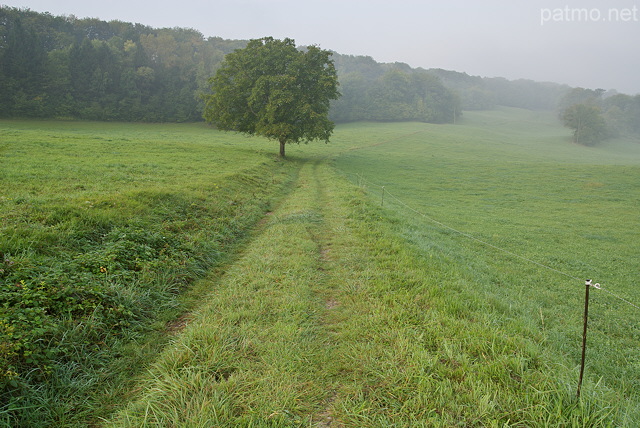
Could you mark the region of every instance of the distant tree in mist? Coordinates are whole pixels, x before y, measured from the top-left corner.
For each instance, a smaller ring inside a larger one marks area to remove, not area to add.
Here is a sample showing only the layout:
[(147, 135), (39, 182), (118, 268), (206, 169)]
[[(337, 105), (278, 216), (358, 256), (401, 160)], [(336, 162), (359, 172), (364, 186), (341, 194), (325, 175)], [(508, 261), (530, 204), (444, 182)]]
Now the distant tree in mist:
[(640, 95), (631, 96), (623, 94), (615, 94), (615, 95), (605, 98), (602, 103), (603, 114), (609, 127), (618, 135), (640, 135)]
[(602, 89), (595, 89), (573, 88), (566, 93), (559, 103), (558, 108), (560, 118), (566, 126), (574, 129), (574, 138), (577, 143), (589, 145), (595, 144), (607, 137), (632, 136), (640, 135), (640, 95), (632, 96), (615, 92), (609, 93)]
[(587, 104), (575, 104), (564, 110), (561, 117), (564, 123), (564, 125), (574, 130), (573, 139), (575, 143), (590, 146), (598, 143), (605, 139), (606, 135), (606, 124), (599, 107)]
[(578, 104), (582, 104), (600, 107), (603, 99), (603, 94), (606, 92), (602, 89), (597, 89), (595, 90), (578, 87), (577, 88), (573, 88), (567, 91), (558, 103), (559, 111), (563, 112), (570, 107)]

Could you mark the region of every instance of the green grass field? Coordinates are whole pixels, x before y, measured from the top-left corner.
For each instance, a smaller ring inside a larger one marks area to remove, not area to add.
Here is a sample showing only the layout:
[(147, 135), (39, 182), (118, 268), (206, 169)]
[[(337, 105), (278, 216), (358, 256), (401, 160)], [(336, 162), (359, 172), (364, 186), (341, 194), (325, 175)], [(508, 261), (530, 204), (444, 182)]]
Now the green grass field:
[(194, 289), (194, 282), (221, 263), (295, 177), (296, 166), (278, 162), (260, 145), (243, 137), (217, 133), (202, 125), (155, 125), (72, 122), (5, 121), (0, 124), (2, 167), (0, 171), (0, 278), (2, 282), (0, 312), (0, 383), (2, 387), (0, 420), (10, 426), (69, 425), (108, 411), (114, 400), (119, 400), (130, 378), (168, 339), (165, 324), (189, 309), (200, 296), (186, 292)]
[[(516, 324), (529, 324), (533, 331), (544, 332), (548, 344), (576, 364), (581, 349), (577, 346), (583, 308), (584, 280), (593, 279), (618, 296), (640, 305), (640, 296), (635, 279), (640, 269), (640, 185), (640, 146), (637, 142), (612, 141), (596, 149), (566, 144), (566, 130), (530, 112), (506, 109), (498, 112), (470, 114), (463, 126), (432, 128), (390, 143), (340, 156), (337, 161), (338, 167), (349, 174), (353, 182), (367, 187), (374, 199), (380, 201), (385, 187), (387, 209), (402, 223), (401, 233), (428, 257), (447, 255), (474, 277), (474, 294), (480, 296), (488, 314), (493, 312), (492, 305), (499, 309), (500, 322), (513, 317)], [(636, 344), (638, 308), (603, 292), (592, 294), (589, 367), (595, 378), (633, 394), (639, 387), (636, 371), (640, 358)]]
[[(140, 125), (66, 122), (0, 122), (1, 146), (0, 238), (2, 291), (0, 359), (3, 363), (0, 423), (14, 425), (85, 426), (285, 427), (476, 426), (634, 426), (640, 424), (638, 326), (640, 295), (633, 282), (639, 270), (640, 143), (616, 139), (594, 149), (572, 145), (567, 131), (549, 114), (505, 108), (489, 112), (470, 112), (456, 125), (358, 123), (338, 126), (330, 143), (288, 147), (288, 161), (276, 160), (276, 143), (216, 132), (203, 125)], [(581, 398), (576, 398), (581, 339), (584, 282), (589, 277), (609, 291), (592, 289), (586, 373)]]

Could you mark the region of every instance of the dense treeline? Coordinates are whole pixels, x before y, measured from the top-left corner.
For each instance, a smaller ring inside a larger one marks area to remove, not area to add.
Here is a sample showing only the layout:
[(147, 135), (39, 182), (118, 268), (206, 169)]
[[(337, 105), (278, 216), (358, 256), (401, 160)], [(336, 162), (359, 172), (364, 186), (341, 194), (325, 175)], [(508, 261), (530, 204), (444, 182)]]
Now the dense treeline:
[(567, 92), (559, 104), (559, 115), (564, 124), (574, 130), (574, 142), (587, 145), (593, 145), (609, 137), (640, 135), (640, 95), (631, 96), (617, 93), (608, 93), (601, 89), (594, 89), (574, 88)]
[(592, 107), (597, 110), (606, 124), (608, 134), (612, 136), (638, 134), (640, 134), (640, 94), (632, 96), (615, 92), (607, 92), (601, 89), (596, 90), (581, 88), (572, 88), (561, 101), (558, 108), (562, 112), (574, 105), (587, 105)]
[(334, 60), (339, 76), (341, 97), (332, 104), (331, 118), (339, 122), (365, 120), (378, 121), (419, 121), (435, 123), (453, 122), (461, 113), (460, 101), (453, 91), (445, 87), (439, 78), (433, 74), (421, 69), (414, 69), (403, 63), (381, 64), (366, 56), (350, 56), (334, 54)]
[(0, 117), (68, 117), (99, 120), (152, 121), (186, 121), (201, 120), (202, 107), (199, 95), (205, 88), (208, 77), (212, 75), (226, 53), (244, 45), (244, 41), (229, 41), (218, 38), (205, 39), (200, 32), (190, 29), (154, 29), (146, 26), (116, 21), (107, 22), (94, 19), (77, 19), (73, 17), (59, 17), (26, 10), (2, 7), (0, 11), (0, 84), (2, 91), (0, 102)]
[[(246, 45), (246, 41), (231, 41), (218, 38), (206, 38), (196, 30), (179, 28), (154, 29), (140, 24), (54, 16), (21, 9), (1, 7), (0, 14), (0, 83), (3, 89), (0, 101), (0, 117), (64, 117), (99, 120), (150, 121), (201, 121), (203, 107), (200, 96), (208, 90), (208, 78), (213, 75), (226, 54)], [(337, 121), (370, 120), (418, 120), (432, 122), (450, 122), (460, 110), (455, 96), (439, 82), (438, 78), (425, 72), (416, 72), (408, 67), (387, 66), (366, 58), (363, 68), (360, 57), (354, 59), (357, 71), (341, 73), (342, 92), (347, 95), (333, 107), (332, 118)], [(348, 58), (337, 55), (337, 62), (349, 69)], [(373, 69), (371, 74), (366, 69), (367, 65)]]
[[(156, 29), (139, 24), (60, 16), (9, 7), (0, 8), (0, 117), (76, 118), (98, 120), (177, 122), (202, 120), (202, 94), (209, 91), (208, 79), (214, 74), (227, 53), (246, 46), (247, 41), (205, 37), (197, 30), (181, 28)], [(332, 103), (330, 118), (335, 122), (364, 121), (420, 121), (437, 123), (452, 122), (465, 110), (491, 109), (498, 105), (541, 110), (559, 110), (561, 115), (571, 105), (584, 102), (577, 94), (580, 90), (560, 84), (498, 78), (484, 78), (449, 70), (412, 68), (404, 63), (382, 64), (367, 56), (353, 56), (334, 53), (333, 58), (339, 76), (341, 98)], [(608, 124), (608, 134), (640, 134), (640, 98), (626, 95), (603, 96), (603, 90), (584, 95)]]
[(446, 87), (454, 91), (460, 96), (462, 108), (466, 110), (482, 110), (491, 109), (498, 105), (536, 110), (554, 110), (562, 98), (570, 88), (570, 86), (547, 82), (537, 82), (530, 80), (522, 79), (510, 81), (504, 78), (484, 78), (477, 76), (471, 76), (465, 73), (439, 69), (430, 69), (429, 72), (439, 77)]
[[(0, 117), (64, 117), (99, 120), (153, 121), (186, 121), (201, 120), (203, 106), (200, 95), (208, 90), (207, 79), (212, 76), (226, 54), (246, 45), (246, 41), (206, 38), (196, 30), (179, 28), (155, 29), (147, 26), (117, 21), (106, 22), (95, 19), (78, 19), (72, 16), (54, 16), (23, 9), (0, 7), (0, 84), (3, 89), (0, 98)], [(449, 122), (455, 120), (463, 107), (457, 94), (460, 88), (446, 86), (443, 79), (434, 72), (411, 68), (405, 64), (380, 64), (369, 57), (340, 55), (335, 53), (334, 58), (339, 74), (342, 98), (332, 104), (331, 118), (335, 121), (376, 120), (383, 121), (416, 120), (430, 122)]]

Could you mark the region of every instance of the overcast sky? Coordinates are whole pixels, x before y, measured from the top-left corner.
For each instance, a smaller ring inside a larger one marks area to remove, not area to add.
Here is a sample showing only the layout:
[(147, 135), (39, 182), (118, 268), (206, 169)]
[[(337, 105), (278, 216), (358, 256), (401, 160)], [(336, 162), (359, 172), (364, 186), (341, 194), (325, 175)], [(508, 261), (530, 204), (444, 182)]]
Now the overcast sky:
[(217, 36), (228, 39), (248, 39), (266, 36), (294, 38), (298, 45), (315, 44), (342, 54), (367, 55), (380, 62), (404, 62), (414, 67), (449, 69), (487, 77), (523, 78), (541, 81), (550, 81), (589, 88), (616, 89), (621, 92), (632, 94), (640, 93), (640, 0), (487, 0), (483, 1), (439, 0), (171, 0), (0, 0), (1, 4), (59, 15), (70, 15), (139, 23), (153, 27), (186, 27), (198, 30), (206, 36)]

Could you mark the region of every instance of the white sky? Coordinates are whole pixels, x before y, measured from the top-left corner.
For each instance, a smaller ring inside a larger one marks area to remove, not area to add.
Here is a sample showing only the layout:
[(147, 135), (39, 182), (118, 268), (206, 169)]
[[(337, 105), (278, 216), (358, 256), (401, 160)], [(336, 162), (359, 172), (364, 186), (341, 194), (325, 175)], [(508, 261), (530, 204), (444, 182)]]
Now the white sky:
[(154, 27), (186, 27), (198, 30), (206, 36), (217, 36), (227, 39), (247, 39), (271, 36), (278, 38), (291, 37), (300, 45), (315, 44), (342, 54), (367, 55), (380, 62), (404, 62), (414, 67), (449, 69), (475, 75), (513, 79), (524, 78), (541, 81), (550, 81), (589, 88), (616, 89), (621, 92), (632, 94), (640, 93), (640, 0), (466, 0), (190, 0), (111, 0), (107, 1), (75, 0), (0, 0), (4, 5), (63, 15), (135, 22)]

